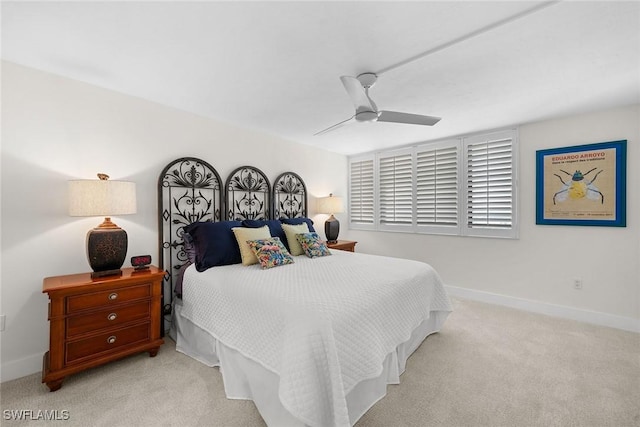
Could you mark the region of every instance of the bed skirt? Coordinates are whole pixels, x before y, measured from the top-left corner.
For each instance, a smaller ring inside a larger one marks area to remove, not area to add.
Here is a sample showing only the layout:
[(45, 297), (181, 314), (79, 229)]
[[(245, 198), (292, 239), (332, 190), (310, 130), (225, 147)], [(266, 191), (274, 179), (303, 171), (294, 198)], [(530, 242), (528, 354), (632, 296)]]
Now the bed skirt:
[[(179, 301), (174, 304), (174, 317), (170, 334), (176, 343), (176, 350), (197, 360), (210, 367), (219, 366), (227, 398), (232, 399), (252, 400), (268, 426), (285, 426), (298, 427), (306, 425), (296, 418), (283, 406), (278, 397), (279, 376), (262, 365), (244, 356), (239, 352), (225, 345), (181, 315), (181, 305)], [(413, 332), (410, 338), (388, 354), (383, 363), (381, 374), (377, 377), (361, 381), (345, 395), (351, 425), (355, 424), (376, 402), (386, 395), (387, 384), (400, 384), (400, 375), (404, 372), (408, 357), (417, 349), (427, 336), (440, 330), (449, 313), (448, 311), (432, 311), (428, 319), (422, 322)]]

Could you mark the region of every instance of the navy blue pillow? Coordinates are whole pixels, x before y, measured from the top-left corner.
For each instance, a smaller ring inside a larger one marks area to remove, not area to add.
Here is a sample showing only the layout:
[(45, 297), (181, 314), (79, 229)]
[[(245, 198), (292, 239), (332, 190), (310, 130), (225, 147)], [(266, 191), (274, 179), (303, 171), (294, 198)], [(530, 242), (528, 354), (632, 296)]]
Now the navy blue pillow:
[(192, 237), (193, 243), (196, 253), (195, 263), (197, 271), (201, 272), (206, 270), (211, 267), (241, 263), (241, 257), (240, 250), (232, 228), (241, 226), (241, 221), (224, 221), (220, 222), (197, 222), (184, 227), (184, 231)]
[(285, 224), (296, 225), (303, 224), (301, 223), (306, 223), (309, 229), (309, 232), (315, 232), (315, 230), (313, 226), (313, 222), (311, 219), (307, 218), (284, 218), (280, 219), (280, 221)]
[(253, 228), (259, 228), (267, 225), (269, 229), (270, 233), (272, 237), (278, 237), (284, 243), (288, 251), (289, 249), (286, 236), (284, 231), (279, 220), (242, 220), (242, 227)]

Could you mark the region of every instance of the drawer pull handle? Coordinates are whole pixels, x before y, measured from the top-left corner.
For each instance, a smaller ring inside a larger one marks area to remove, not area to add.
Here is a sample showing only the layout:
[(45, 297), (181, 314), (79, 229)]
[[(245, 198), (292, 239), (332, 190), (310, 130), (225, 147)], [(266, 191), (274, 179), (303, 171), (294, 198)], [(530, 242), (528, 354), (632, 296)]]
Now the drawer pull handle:
[(115, 313), (110, 313), (108, 316), (108, 320), (111, 321), (115, 320), (117, 318), (117, 314)]
[(116, 336), (110, 336), (107, 340), (108, 343), (111, 344), (115, 343), (116, 339)]
[(115, 293), (112, 293), (108, 296), (109, 300), (116, 300), (118, 296), (118, 294), (114, 292)]

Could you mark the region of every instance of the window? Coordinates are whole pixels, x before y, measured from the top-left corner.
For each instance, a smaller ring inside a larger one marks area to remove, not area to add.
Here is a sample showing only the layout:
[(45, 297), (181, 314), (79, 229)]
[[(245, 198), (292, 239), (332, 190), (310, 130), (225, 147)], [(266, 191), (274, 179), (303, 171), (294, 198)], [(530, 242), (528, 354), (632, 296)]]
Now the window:
[(516, 205), (516, 161), (517, 157), (516, 130), (509, 130), (481, 135), (476, 135), (449, 140), (429, 143), (350, 158), (349, 191), (349, 214), (350, 228), (357, 229), (460, 235), (517, 238)]
[(374, 158), (371, 156), (358, 160), (351, 160), (349, 164), (350, 168), (349, 173), (349, 219), (351, 228), (366, 229), (373, 229), (374, 225)]
[(458, 173), (459, 157), (459, 144), (458, 140), (454, 140), (422, 146), (416, 149), (416, 221), (417, 231), (433, 233), (458, 234), (459, 230)]
[(466, 219), (467, 235), (486, 235), (489, 229), (488, 235), (503, 235), (511, 238), (511, 231), (514, 227), (514, 193), (513, 137), (507, 133), (471, 137), (464, 140), (466, 161)]
[(379, 224), (381, 229), (391, 229), (412, 227), (413, 221), (413, 162), (411, 149), (381, 154), (378, 158), (378, 182), (379, 190), (378, 194)]

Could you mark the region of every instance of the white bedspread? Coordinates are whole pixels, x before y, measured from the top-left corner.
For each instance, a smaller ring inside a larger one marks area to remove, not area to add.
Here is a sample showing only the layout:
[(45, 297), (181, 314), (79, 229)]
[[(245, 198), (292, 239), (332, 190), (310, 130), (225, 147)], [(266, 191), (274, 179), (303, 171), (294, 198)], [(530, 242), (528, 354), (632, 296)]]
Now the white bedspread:
[(182, 315), (227, 346), (240, 352), (280, 376), (279, 397), (285, 409), (309, 426), (348, 426), (350, 421), (344, 396), (361, 381), (379, 376), (384, 358), (401, 343), (407, 340), (414, 329), (434, 311), (451, 311), (451, 306), (438, 275), (428, 264), (413, 261), (332, 250), (333, 256), (311, 259), (304, 256), (295, 257), (295, 263), (262, 271), (259, 265), (245, 266), (241, 264), (215, 268), (199, 273), (192, 266), (184, 274)]

